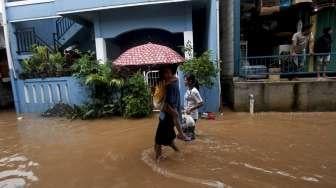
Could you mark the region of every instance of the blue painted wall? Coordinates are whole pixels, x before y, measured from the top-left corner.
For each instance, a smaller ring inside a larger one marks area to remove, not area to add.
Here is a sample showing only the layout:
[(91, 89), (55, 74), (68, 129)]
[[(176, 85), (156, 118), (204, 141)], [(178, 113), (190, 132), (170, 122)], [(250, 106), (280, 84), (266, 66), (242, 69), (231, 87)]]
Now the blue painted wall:
[(96, 14), (96, 17), (94, 21), (96, 37), (113, 38), (125, 32), (138, 29), (149, 28), (163, 29), (169, 31), (173, 33), (182, 32), (192, 30), (191, 6), (187, 4), (175, 4), (157, 5), (142, 7), (135, 7), (125, 8), (107, 11), (103, 11)]
[[(217, 23), (216, 0), (209, 0), (208, 7), (207, 5), (206, 20), (206, 25), (204, 41), (206, 50), (210, 50), (212, 53), (212, 57), (216, 66), (218, 66), (217, 61), (218, 63), (218, 54), (217, 39)], [(218, 112), (220, 107), (220, 83), (216, 77), (214, 86), (210, 89), (204, 87), (200, 88), (200, 92), (205, 103), (203, 107), (199, 110), (202, 112)], [(181, 100), (183, 100), (184, 93), (186, 92), (186, 88), (184, 84), (184, 77), (183, 72), (179, 71), (180, 84), (181, 96)], [(193, 20), (194, 24), (198, 20)]]
[[(216, 67), (217, 66), (218, 67), (219, 60), (218, 59), (218, 39), (217, 26), (218, 28), (217, 21), (217, 14), (216, 7), (217, 9), (216, 0), (210, 0), (208, 4), (209, 6), (208, 22), (208, 26), (209, 32), (207, 33), (208, 35), (208, 42), (207, 49), (211, 51), (213, 55), (213, 59)], [(220, 83), (218, 78), (216, 78), (215, 84), (211, 90), (204, 88), (203, 89), (203, 94), (206, 101), (206, 105), (205, 105), (203, 110), (213, 112), (218, 112), (220, 107)], [(219, 78), (219, 73), (218, 76)]]
[(19, 101), (18, 106), (18, 113), (40, 113), (44, 112), (52, 107), (56, 104), (61, 103), (65, 103), (71, 105), (81, 105), (88, 101), (88, 94), (89, 90), (86, 89), (80, 81), (72, 77), (62, 77), (58, 78), (34, 79), (23, 80), (19, 80), (16, 82), (17, 84), (18, 97)]
[(85, 0), (87, 1), (79, 0), (70, 0), (72, 1), (66, 0), (56, 0), (57, 10), (57, 11), (61, 12), (68, 11), (76, 11), (85, 9), (98, 8), (109, 6), (114, 6), (123, 5), (141, 3), (156, 2), (163, 1), (161, 0)]
[[(9, 21), (12, 21), (26, 19), (42, 18), (56, 16), (60, 13), (64, 12), (73, 11), (84, 11), (88, 9), (100, 8), (110, 6), (122, 6), (130, 4), (146, 3), (150, 3), (162, 1), (163, 0), (84, 0), (86, 1), (80, 0), (56, 0), (51, 2), (43, 3), (38, 3), (26, 5), (16, 6), (7, 7), (7, 16)], [(163, 3), (166, 4), (168, 3)]]
[(21, 6), (7, 7), (7, 17), (8, 21), (37, 18), (44, 17), (56, 16), (56, 6), (54, 2), (50, 2), (48, 3), (44, 3), (27, 5)]
[(55, 23), (57, 19), (45, 19), (41, 20), (31, 21), (21, 22), (15, 23), (17, 31), (18, 30), (25, 28), (34, 28), (36, 33), (40, 38), (46, 42), (51, 46), (53, 46), (53, 33), (56, 33), (56, 25)]

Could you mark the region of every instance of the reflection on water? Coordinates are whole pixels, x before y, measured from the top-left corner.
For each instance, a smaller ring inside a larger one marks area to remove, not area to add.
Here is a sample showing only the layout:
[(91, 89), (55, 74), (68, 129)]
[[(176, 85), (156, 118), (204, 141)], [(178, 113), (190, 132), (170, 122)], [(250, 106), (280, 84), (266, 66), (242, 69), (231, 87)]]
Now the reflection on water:
[(198, 138), (194, 141), (188, 143), (177, 141), (182, 153), (176, 153), (168, 148), (164, 148), (164, 154), (166, 158), (159, 163), (155, 163), (153, 159), (153, 139), (157, 122), (156, 118), (137, 120), (110, 119), (91, 121), (70, 121), (62, 119), (45, 119), (32, 115), (25, 116), (21, 119), (17, 119), (14, 113), (2, 113), (0, 115), (0, 188), (35, 187), (75, 188), (80, 187), (164, 187), (261, 187), (336, 187), (336, 162), (333, 158), (336, 154), (336, 138), (334, 134), (336, 130), (336, 113), (263, 113), (252, 116), (244, 113), (226, 113), (220, 120), (214, 121), (201, 120), (198, 126)]
[(34, 172), (34, 168), (38, 167), (38, 163), (29, 160), (24, 156), (18, 155), (20, 154), (16, 154), (11, 156), (3, 158), (0, 159), (0, 169), (12, 169), (10, 170), (2, 170), (0, 173), (0, 180), (4, 179), (2, 180), (4, 181), (0, 181), (0, 186), (1, 188), (18, 187), (22, 187), (27, 186), (32, 182), (38, 181), (38, 178), (34, 175), (33, 170)]
[(17, 136), (17, 130), (13, 129), (16, 124), (16, 116), (12, 113), (2, 113), (0, 121), (0, 160), (0, 188), (16, 188), (27, 187), (31, 185), (31, 183), (38, 181), (38, 177), (33, 172), (38, 168), (39, 164), (31, 159), (30, 159), (20, 152), (21, 145)]

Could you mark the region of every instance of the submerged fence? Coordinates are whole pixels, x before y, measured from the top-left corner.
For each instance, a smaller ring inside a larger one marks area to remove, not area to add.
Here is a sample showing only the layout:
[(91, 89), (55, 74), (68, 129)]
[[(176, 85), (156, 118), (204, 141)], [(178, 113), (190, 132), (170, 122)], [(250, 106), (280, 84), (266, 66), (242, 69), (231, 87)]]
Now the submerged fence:
[(17, 113), (41, 113), (54, 106), (55, 104), (62, 103), (70, 105), (79, 105), (83, 104), (88, 101), (88, 91), (86, 87), (82, 85), (80, 81), (75, 78), (71, 77), (61, 77), (57, 78), (34, 79), (22, 80), (18, 80), (16, 86), (17, 91), (18, 95), (16, 100), (17, 104)]
[(269, 74), (292, 75), (308, 74), (312, 73), (316, 73), (318, 66), (320, 66), (320, 69), (323, 70), (323, 64), (327, 65), (326, 66), (326, 72), (331, 73), (336, 73), (336, 53), (324, 54), (320, 54), (304, 55), (305, 54), (291, 55), (285, 55), (263, 56), (245, 57), (241, 57), (240, 61), (240, 65), (239, 74), (241, 77), (252, 78), (266, 78)]

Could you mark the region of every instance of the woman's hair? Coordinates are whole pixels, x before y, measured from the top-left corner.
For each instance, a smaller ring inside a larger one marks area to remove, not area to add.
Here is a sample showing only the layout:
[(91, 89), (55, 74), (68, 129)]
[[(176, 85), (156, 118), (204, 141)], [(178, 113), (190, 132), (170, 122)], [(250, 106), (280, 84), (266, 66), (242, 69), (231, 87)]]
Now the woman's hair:
[(187, 74), (185, 77), (186, 79), (191, 85), (192, 86), (199, 90), (199, 84), (196, 78), (193, 74)]

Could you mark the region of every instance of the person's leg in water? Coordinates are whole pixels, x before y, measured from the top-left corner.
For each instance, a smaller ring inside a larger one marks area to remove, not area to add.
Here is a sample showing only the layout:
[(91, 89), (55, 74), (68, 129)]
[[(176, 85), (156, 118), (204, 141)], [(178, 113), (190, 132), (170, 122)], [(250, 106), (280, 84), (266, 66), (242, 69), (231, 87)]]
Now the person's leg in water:
[(326, 75), (327, 69), (327, 62), (324, 62), (323, 65), (323, 78), (327, 78), (327, 73)]
[(317, 80), (320, 80), (320, 71), (322, 64), (323, 58), (321, 57), (317, 57), (316, 72), (317, 70)]
[(175, 152), (180, 152), (179, 148), (177, 147), (174, 141), (172, 141), (172, 144), (171, 142), (170, 146)]
[(162, 146), (157, 144), (156, 143), (154, 147), (155, 153), (155, 158), (157, 162), (160, 158), (161, 156), (162, 158)]
[(330, 58), (331, 58), (329, 54), (328, 56), (326, 56), (322, 65), (323, 65), (323, 77), (326, 78), (327, 78), (327, 73), (326, 75), (327, 69), (327, 67), (330, 62)]
[(195, 124), (192, 128), (191, 126), (191, 132), (193, 141), (195, 138), (196, 140), (196, 125), (198, 120), (196, 119), (194, 119)]

